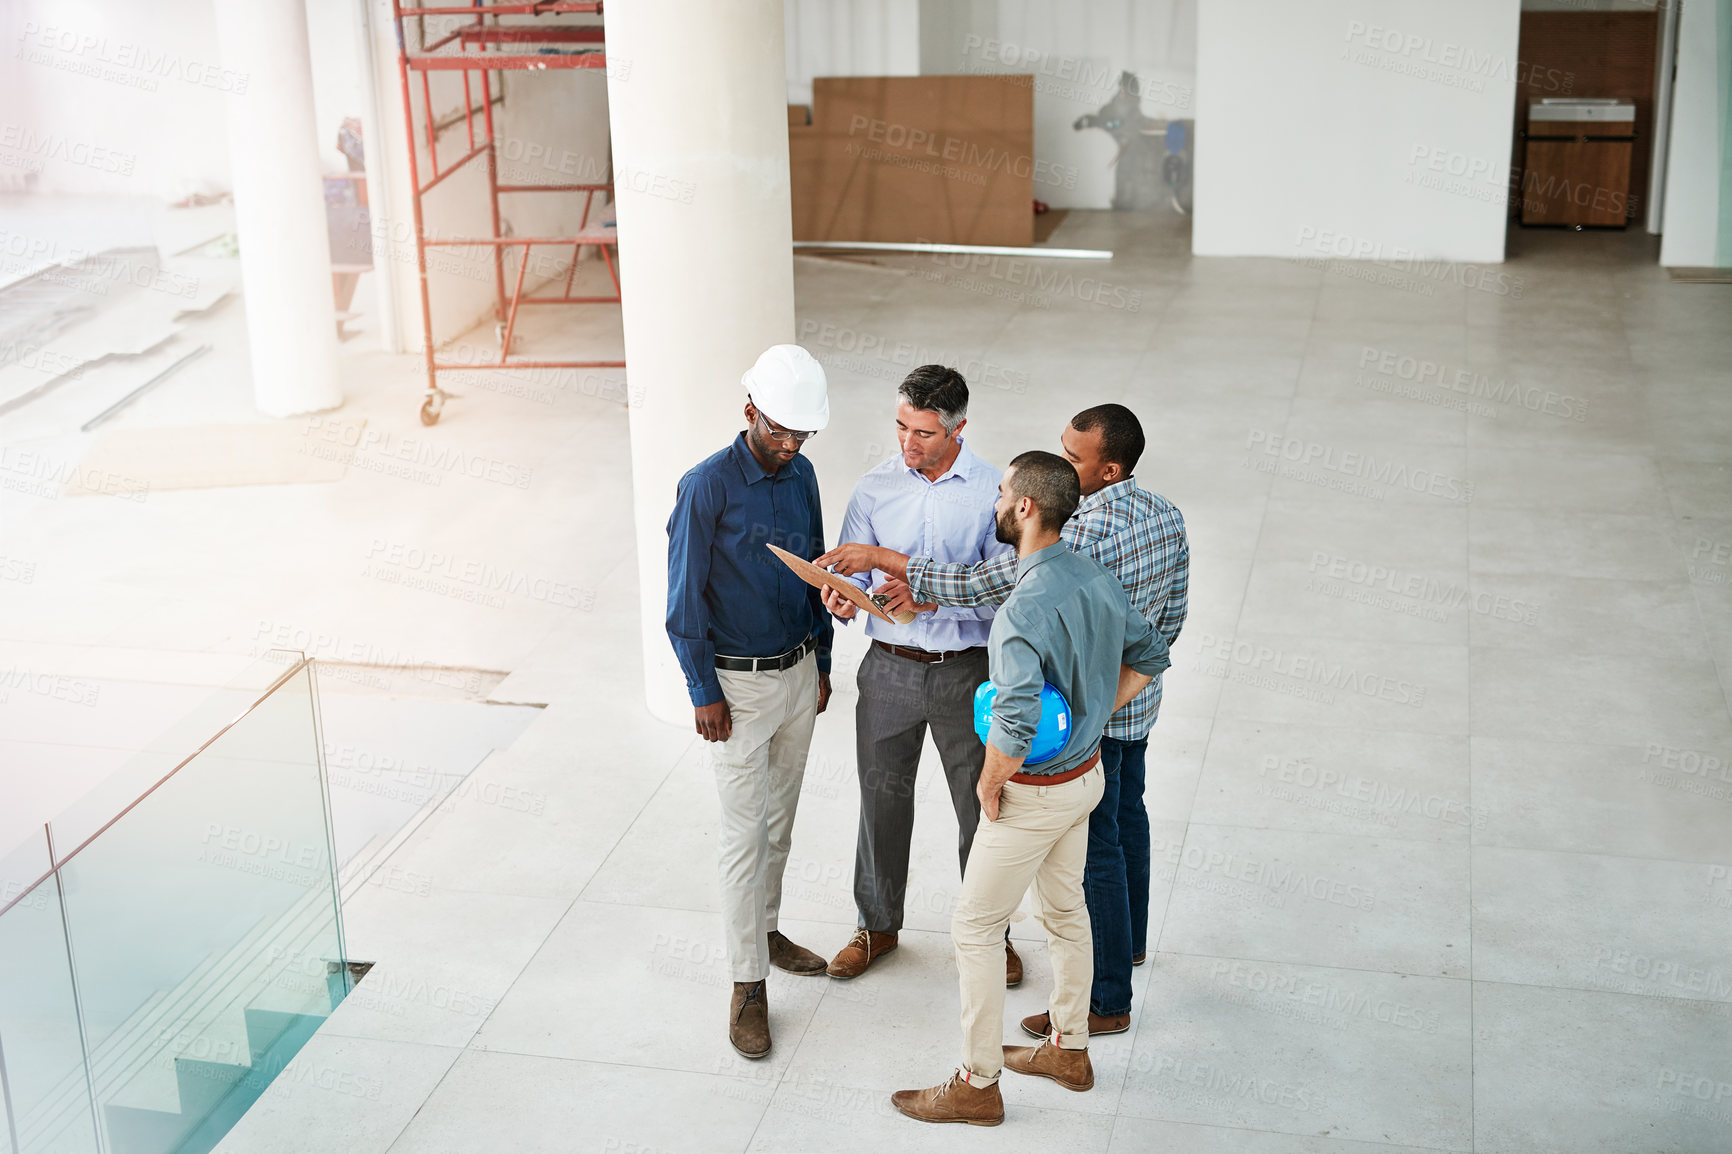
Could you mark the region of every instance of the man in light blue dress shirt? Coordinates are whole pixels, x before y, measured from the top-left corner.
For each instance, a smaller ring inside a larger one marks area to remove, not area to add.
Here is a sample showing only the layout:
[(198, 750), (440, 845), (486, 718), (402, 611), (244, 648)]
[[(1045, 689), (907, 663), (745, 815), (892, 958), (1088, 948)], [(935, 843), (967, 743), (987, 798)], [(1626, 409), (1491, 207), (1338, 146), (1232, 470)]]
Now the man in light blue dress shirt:
[[(907, 893), (916, 777), (927, 728), (932, 730), (958, 822), (958, 858), (965, 869), (980, 812), (976, 789), (986, 750), (973, 729), (972, 694), (988, 676), (987, 645), (994, 607), (936, 608), (901, 626), (867, 616), (865, 626), (872, 645), (859, 669), (856, 733), (861, 803), (854, 885), (858, 914), (858, 931), (828, 967), (832, 978), (853, 978), (897, 945)], [(955, 369), (929, 364), (913, 370), (899, 388), (897, 414), (898, 454), (863, 475), (850, 498), (839, 539), (971, 565), (1011, 550), (996, 538), (994, 508), (1001, 471), (975, 456), (962, 438), (968, 399), (967, 384)], [(827, 590), (824, 603), (844, 622), (856, 616), (854, 604)], [(1021, 964), (1006, 941), (1008, 984), (1021, 980)], [(885, 579), (881, 573), (861, 573), (853, 579), (866, 591)]]

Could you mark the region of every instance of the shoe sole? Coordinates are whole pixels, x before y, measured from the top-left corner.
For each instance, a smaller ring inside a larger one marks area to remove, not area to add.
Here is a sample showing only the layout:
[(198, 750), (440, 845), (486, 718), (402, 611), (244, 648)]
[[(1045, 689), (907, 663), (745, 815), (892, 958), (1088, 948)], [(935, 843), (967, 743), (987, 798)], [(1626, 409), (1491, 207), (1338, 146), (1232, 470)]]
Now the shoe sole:
[(879, 959), (899, 948), (893, 945), (872, 956), (861, 970), (853, 974), (840, 974), (832, 970), (827, 969), (823, 972), (827, 973), (831, 978), (838, 980), (851, 980), (864, 974)]
[(898, 1112), (913, 1120), (932, 1123), (964, 1123), (975, 1126), (998, 1126), (1005, 1120), (1002, 1114), (997, 1119), (984, 1120), (977, 1120), (960, 1118), (940, 1119), (925, 1118), (898, 1107)]
[(1093, 1088), (1094, 1082), (1092, 1078), (1085, 1084), (1077, 1084), (1065, 1081), (1055, 1075), (1047, 1073), (1027, 1070), (1017, 1070), (1013, 1067), (1004, 1067), (1026, 1076), (1043, 1077), (1053, 1081), (1065, 1089), (1075, 1092), (1085, 1092)]
[(799, 976), (813, 976), (827, 972), (827, 965), (821, 962), (817, 969), (797, 969), (775, 963), (775, 967), (783, 972)]
[(745, 1050), (740, 1046), (730, 1037), (730, 1043), (737, 1052), (748, 1059), (760, 1059), (768, 1055), (771, 1051), (771, 1047), (767, 1046), (762, 1052), (753, 1052)]
[[(1108, 1036), (1128, 1032), (1131, 1025), (1127, 1022), (1124, 1026), (1114, 1029), (1096, 1031), (1091, 1028), (1089, 1037)], [(1022, 1022), (1021, 1027), (1028, 1037), (1036, 1039), (1045, 1039), (1048, 1035), (1031, 1030), (1026, 1024)]]

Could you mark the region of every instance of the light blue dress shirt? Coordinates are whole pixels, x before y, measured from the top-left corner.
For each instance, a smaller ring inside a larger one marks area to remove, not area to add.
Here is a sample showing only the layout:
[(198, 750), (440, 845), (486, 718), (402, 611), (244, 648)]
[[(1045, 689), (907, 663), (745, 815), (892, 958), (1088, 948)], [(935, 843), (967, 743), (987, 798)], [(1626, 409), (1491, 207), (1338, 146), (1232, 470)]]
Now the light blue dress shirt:
[[(934, 482), (904, 464), (900, 452), (866, 473), (854, 487), (842, 525), (839, 542), (882, 546), (912, 556), (927, 556), (943, 562), (972, 564), (1014, 551), (1013, 547), (996, 540), (994, 510), (1001, 471), (976, 457), (963, 440), (953, 465)], [(912, 624), (896, 626), (865, 614), (867, 637), (892, 644), (942, 652), (986, 645), (996, 608), (992, 606), (944, 607), (918, 616)], [(851, 578), (864, 590), (874, 589), (889, 577), (877, 570)]]

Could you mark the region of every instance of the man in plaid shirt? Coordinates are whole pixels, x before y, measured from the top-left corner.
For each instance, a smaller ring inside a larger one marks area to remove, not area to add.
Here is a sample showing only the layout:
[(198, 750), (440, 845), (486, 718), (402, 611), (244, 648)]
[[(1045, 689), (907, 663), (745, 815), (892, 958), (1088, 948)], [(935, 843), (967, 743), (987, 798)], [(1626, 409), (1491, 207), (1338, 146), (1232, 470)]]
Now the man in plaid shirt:
[[(1171, 648), (1179, 635), (1187, 610), (1189, 553), (1182, 514), (1164, 497), (1140, 488), (1131, 474), (1146, 444), (1139, 420), (1124, 406), (1108, 403), (1079, 412), (1060, 436), (1064, 455), (1078, 471), (1083, 500), (1062, 530), (1062, 540), (1073, 549), (1096, 559), (1119, 578), (1133, 606), (1147, 617)], [(1095, 944), (1089, 1034), (1125, 1033), (1130, 1023), (1132, 966), (1145, 960), (1150, 888), (1150, 833), (1144, 798), (1147, 737), (1159, 711), (1162, 680), (1160, 676), (1109, 719), (1101, 745), (1101, 764), (1106, 776), (1106, 791), (1091, 816), (1084, 884)], [(895, 578), (880, 591), (892, 594), (887, 609), (994, 605), (1004, 602), (1016, 584), (1017, 557), (1011, 553), (972, 565), (939, 563), (925, 557), (909, 557), (878, 546), (842, 545), (815, 559), (818, 565), (849, 574), (879, 569)], [(1024, 1019), (1023, 1028), (1032, 1037), (1046, 1037), (1050, 1031), (1047, 1013)]]

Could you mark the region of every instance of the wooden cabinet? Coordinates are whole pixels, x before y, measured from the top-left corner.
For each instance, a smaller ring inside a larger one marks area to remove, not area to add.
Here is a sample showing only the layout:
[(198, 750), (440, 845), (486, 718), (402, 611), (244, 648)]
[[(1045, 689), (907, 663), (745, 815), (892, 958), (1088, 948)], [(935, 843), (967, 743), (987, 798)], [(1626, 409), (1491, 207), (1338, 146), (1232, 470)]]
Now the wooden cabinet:
[(1631, 215), (1630, 192), (1632, 156), (1635, 136), (1633, 116), (1628, 116), (1628, 106), (1610, 109), (1590, 104), (1582, 110), (1579, 118), (1551, 115), (1559, 110), (1534, 108), (1529, 114), (1521, 188), (1521, 218), (1523, 225), (1624, 226)]

